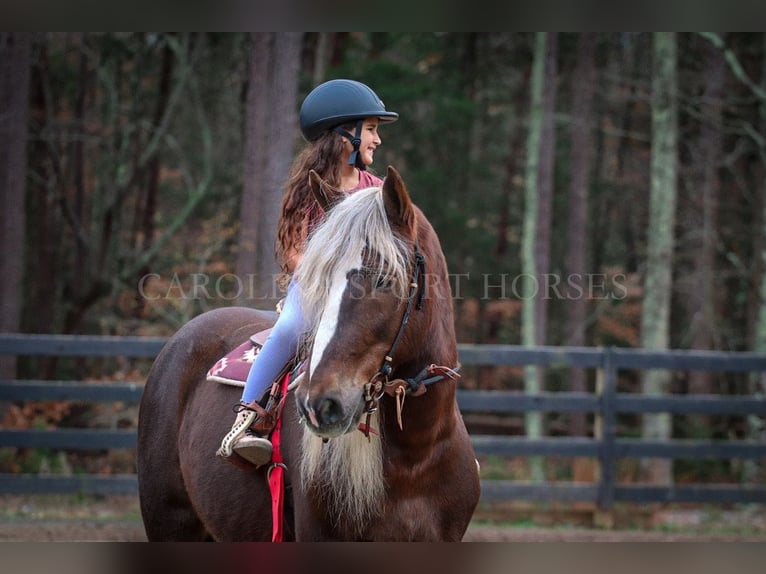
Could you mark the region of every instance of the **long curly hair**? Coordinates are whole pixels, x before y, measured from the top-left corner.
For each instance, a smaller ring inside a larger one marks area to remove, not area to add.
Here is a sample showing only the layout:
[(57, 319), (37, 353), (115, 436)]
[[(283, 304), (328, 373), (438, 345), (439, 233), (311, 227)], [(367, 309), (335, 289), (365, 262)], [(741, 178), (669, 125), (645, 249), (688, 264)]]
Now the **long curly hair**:
[(286, 278), (294, 270), (290, 268), (290, 262), (294, 253), (302, 253), (308, 235), (322, 217), (323, 213), (310, 191), (308, 176), (310, 170), (314, 170), (333, 187), (340, 188), (341, 170), (341, 160), (344, 149), (344, 138), (334, 131), (327, 131), (304, 148), (294, 161), (284, 190), (280, 219), (278, 223), (275, 250), (276, 260)]

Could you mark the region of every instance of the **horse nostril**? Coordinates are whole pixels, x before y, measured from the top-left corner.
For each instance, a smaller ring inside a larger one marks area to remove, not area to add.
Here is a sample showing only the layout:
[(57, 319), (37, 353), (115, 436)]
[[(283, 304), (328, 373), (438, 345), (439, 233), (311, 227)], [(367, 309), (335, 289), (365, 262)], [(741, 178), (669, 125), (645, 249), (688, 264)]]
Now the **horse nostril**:
[(331, 397), (322, 397), (312, 402), (311, 406), (315, 420), (311, 421), (317, 426), (323, 427), (337, 425), (343, 418), (343, 409), (339, 401)]

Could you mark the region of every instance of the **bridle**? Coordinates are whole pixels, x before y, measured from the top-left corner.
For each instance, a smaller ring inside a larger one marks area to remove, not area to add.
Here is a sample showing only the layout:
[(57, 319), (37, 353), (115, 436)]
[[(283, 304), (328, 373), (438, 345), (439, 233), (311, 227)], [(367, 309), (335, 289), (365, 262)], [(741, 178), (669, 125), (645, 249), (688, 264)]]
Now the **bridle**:
[(459, 363), (454, 369), (433, 364), (427, 366), (414, 377), (389, 380), (393, 370), (393, 358), (395, 350), (400, 342), (413, 310), (422, 310), (424, 301), (427, 295), (426, 274), (425, 267), (427, 262), (416, 241), (414, 248), (414, 263), (407, 301), (398, 330), (388, 351), (385, 355), (379, 369), (364, 386), (364, 412), (366, 416), (366, 423), (360, 423), (359, 428), (369, 440), (372, 429), (370, 425), (371, 415), (377, 411), (380, 400), (385, 393), (395, 398), (397, 405), (397, 419), (400, 430), (403, 430), (401, 415), (406, 395), (419, 396), (426, 392), (429, 385), (448, 378), (455, 380), (459, 377)]

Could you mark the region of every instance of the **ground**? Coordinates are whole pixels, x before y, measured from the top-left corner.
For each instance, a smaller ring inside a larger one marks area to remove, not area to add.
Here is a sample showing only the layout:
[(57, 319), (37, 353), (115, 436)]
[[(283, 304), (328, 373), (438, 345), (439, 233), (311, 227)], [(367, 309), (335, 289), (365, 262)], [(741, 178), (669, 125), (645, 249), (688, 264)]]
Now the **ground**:
[[(610, 531), (587, 529), (561, 529), (533, 527), (529, 528), (480, 526), (471, 526), (464, 539), (465, 542), (742, 542), (746, 541), (765, 542), (766, 536), (746, 536), (722, 534), (672, 533), (629, 531)], [(51, 542), (81, 542), (85, 541), (134, 542), (146, 541), (141, 522), (119, 521), (95, 521), (77, 520), (75, 521), (46, 521), (0, 522), (0, 541)]]
[[(748, 505), (730, 509), (710, 508), (671, 508), (654, 510), (651, 526), (641, 521), (637, 510), (623, 509), (616, 516), (616, 527), (611, 529), (594, 528), (585, 524), (585, 513), (542, 510), (530, 511), (529, 507), (516, 508), (513, 512), (503, 508), (504, 521), (500, 521), (497, 507), (479, 509), (463, 540), (470, 542), (552, 542), (665, 541), (669, 542), (686, 541), (704, 542), (753, 541), (766, 542), (766, 509), (759, 505)], [(137, 498), (130, 496), (86, 499), (72, 496), (44, 495), (25, 496), (3, 495), (0, 499), (0, 541), (93, 541), (134, 542), (146, 540), (140, 517)], [(623, 513), (634, 517), (633, 525), (627, 525)]]

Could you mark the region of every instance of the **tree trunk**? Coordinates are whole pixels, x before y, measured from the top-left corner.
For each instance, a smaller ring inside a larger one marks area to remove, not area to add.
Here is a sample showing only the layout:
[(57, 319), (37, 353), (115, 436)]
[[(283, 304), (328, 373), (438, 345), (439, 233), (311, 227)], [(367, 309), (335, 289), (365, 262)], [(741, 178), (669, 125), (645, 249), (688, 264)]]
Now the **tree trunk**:
[[(25, 197), (27, 126), (29, 103), (29, 73), (31, 61), (31, 35), (27, 33), (0, 33), (0, 203), (2, 207), (0, 211), (0, 332), (16, 332), (20, 330), (24, 260), (25, 232)], [(0, 356), (0, 378), (16, 378), (16, 357)]]
[(332, 47), (334, 40), (335, 32), (318, 32), (313, 60), (312, 85), (315, 86), (321, 83), (325, 80), (326, 70), (331, 58)]
[[(587, 273), (586, 250), (588, 203), (588, 193), (594, 142), (592, 125), (593, 121), (593, 101), (596, 73), (594, 57), (594, 33), (581, 33), (579, 41), (576, 67), (573, 77), (573, 111), (571, 145), (571, 178), (568, 201), (567, 246), (565, 257), (565, 268), (567, 277), (583, 276)], [(565, 345), (584, 346), (586, 342), (587, 298), (582, 294), (573, 293), (566, 301), (565, 316)], [(573, 436), (588, 436), (585, 413), (575, 413), (570, 416), (570, 431)], [(586, 392), (586, 371), (581, 368), (572, 368), (570, 372), (571, 391)]]
[[(652, 96), (652, 137), (650, 215), (641, 327), (641, 343), (644, 348), (656, 350), (668, 349), (669, 345), (669, 321), (672, 286), (672, 274), (674, 239), (673, 234), (676, 204), (677, 140), (677, 102), (676, 71), (677, 59), (675, 33), (654, 33), (654, 50)], [(643, 438), (661, 440), (670, 439), (672, 432), (671, 415), (664, 413), (643, 416)], [(649, 395), (663, 395), (669, 392), (670, 372), (665, 370), (648, 370), (643, 373), (643, 393)], [(653, 481), (666, 484), (672, 482), (672, 463), (666, 460), (658, 460), (649, 470)]]
[(556, 135), (554, 122), (557, 86), (558, 33), (547, 33), (544, 81), (544, 93), (540, 150), (538, 193), (538, 216), (535, 245), (535, 253), (539, 290), (538, 295), (535, 299), (536, 307), (536, 318), (535, 339), (537, 345), (545, 345), (547, 341), (547, 321), (549, 297), (547, 276), (551, 273), (550, 264), (552, 212), (555, 162)]
[[(760, 169), (755, 171), (760, 174), (760, 181), (758, 186), (760, 207), (760, 230), (756, 244), (758, 248), (754, 252), (754, 257), (759, 259), (757, 267), (760, 271), (757, 306), (758, 312), (753, 336), (752, 351), (759, 353), (766, 353), (766, 141), (761, 137), (757, 142), (759, 151)], [(766, 89), (766, 38), (764, 36), (762, 50), (763, 57), (760, 84), (762, 92), (759, 101), (758, 133), (762, 134), (766, 133)], [(747, 435), (749, 439), (758, 442), (763, 442), (766, 438), (766, 430), (763, 425), (761, 419), (754, 417), (747, 417)], [(743, 479), (747, 481), (753, 481), (757, 480), (762, 476), (763, 460), (751, 460), (744, 463)], [(750, 380), (750, 391), (752, 395), (761, 395), (766, 394), (766, 373), (751, 373)]]
[[(760, 258), (760, 267), (761, 273), (760, 280), (758, 315), (754, 336), (752, 351), (760, 353), (766, 353), (766, 141), (760, 138), (759, 154), (762, 168), (761, 172), (764, 176), (760, 185), (761, 207), (761, 251), (755, 255)], [(766, 99), (760, 99), (759, 110), (760, 134), (766, 133)], [(764, 93), (766, 93), (766, 38), (764, 38), (763, 50), (765, 55), (762, 70), (761, 85)], [(766, 393), (766, 373), (762, 373), (760, 377), (760, 387), (753, 390), (762, 393)]]
[[(50, 164), (47, 160), (49, 144), (40, 137), (33, 137), (28, 146), (27, 164), (30, 170), (36, 170), (40, 176), (28, 181), (26, 197), (29, 221), (26, 256), (35, 265), (26, 265), (25, 294), (25, 309), (22, 322), (28, 332), (35, 333), (51, 332), (55, 325), (56, 293), (58, 286), (57, 266), (63, 249), (60, 233), (59, 217), (54, 206), (55, 201), (49, 192)], [(42, 132), (50, 121), (46, 104), (46, 88), (49, 72), (48, 41), (46, 35), (41, 35), (35, 44), (34, 63), (30, 71), (30, 133), (36, 134)], [(37, 370), (29, 375), (38, 377), (42, 376), (43, 370), (38, 364)], [(52, 358), (46, 358), (44, 362), (50, 362)]]
[(272, 308), (280, 296), (276, 281), (279, 271), (274, 258), (274, 250), (277, 224), (281, 208), (282, 189), (290, 167), (295, 140), (297, 121), (296, 102), (302, 40), (302, 33), (254, 33), (246, 115), (245, 152), (243, 175), (243, 192), (240, 214), (240, 230), (236, 272), (244, 287), (239, 298), (240, 303), (265, 308)]
[[(621, 102), (620, 109), (618, 142), (616, 147), (614, 176), (615, 182), (620, 189), (626, 192), (637, 189), (646, 189), (650, 186), (644, 158), (648, 150), (640, 143), (638, 148), (633, 132), (644, 130), (646, 114), (644, 110), (646, 97), (641, 76), (646, 65), (645, 46), (651, 46), (651, 42), (644, 42), (642, 38), (643, 34), (632, 32), (621, 32), (619, 36), (619, 44), (622, 48), (617, 70), (611, 70), (610, 73), (618, 73), (621, 77), (618, 87)], [(643, 244), (645, 219), (643, 213), (636, 212), (634, 203), (639, 197), (634, 190), (634, 195), (624, 195), (615, 201), (613, 208), (618, 212), (613, 219), (613, 231), (620, 234), (625, 244), (625, 259), (624, 270), (628, 273), (639, 273)], [(640, 162), (636, 161), (636, 152), (642, 155)], [(641, 194), (642, 199), (646, 196)]]
[[(155, 238), (155, 220), (157, 209), (161, 162), (159, 153), (155, 153), (149, 161), (146, 170), (146, 180), (145, 193), (142, 197), (143, 201), (137, 202), (138, 212), (138, 244), (140, 250), (148, 250)], [(162, 49), (162, 59), (157, 98), (152, 124), (154, 130), (162, 129), (161, 124), (166, 113), (169, 102), (170, 92), (175, 59), (171, 48), (167, 43)], [(136, 318), (142, 317), (146, 306), (146, 300), (136, 292), (133, 314)], [(150, 272), (148, 262), (138, 270), (136, 281), (141, 281), (142, 277)]]
[[(518, 189), (517, 179), (521, 166), (521, 158), (523, 158), (524, 134), (520, 126), (516, 125), (510, 130), (511, 134), (509, 152), (505, 165), (503, 189), (500, 199), (495, 252), (498, 269), (505, 265), (504, 259), (507, 255), (509, 244), (509, 232), (511, 215)], [(524, 103), (528, 100), (530, 73), (525, 73), (522, 84), (514, 97), (515, 101), (514, 106), (519, 110), (524, 109)]]
[[(535, 244), (537, 235), (539, 186), (538, 182), (541, 139), (543, 124), (545, 64), (546, 58), (547, 33), (541, 32), (535, 34), (533, 69), (530, 85), (530, 101), (529, 124), (527, 140), (527, 160), (525, 174), (525, 201), (522, 246), (522, 273), (525, 279), (524, 283), (522, 315), (522, 344), (533, 348), (537, 343), (536, 324), (537, 268), (535, 257)], [(540, 412), (530, 412), (525, 414), (525, 426), (526, 436), (532, 440), (542, 437), (542, 417)], [(524, 385), (526, 394), (538, 394), (540, 390), (540, 370), (534, 366), (526, 366), (524, 370)], [(539, 482), (544, 480), (542, 460), (533, 456), (530, 460), (531, 479)]]
[[(71, 225), (77, 237), (83, 237), (89, 232), (85, 217), (85, 208), (87, 192), (86, 171), (86, 154), (84, 137), (76, 137), (69, 145), (69, 149), (62, 154), (70, 157), (70, 165), (66, 170), (65, 180), (67, 183), (61, 191), (69, 205)], [(80, 240), (74, 243), (74, 257), (73, 276), (75, 280), (71, 281), (71, 292), (64, 322), (64, 333), (77, 333), (86, 309), (79, 305), (89, 296), (90, 288), (95, 284), (89, 264), (90, 254), (89, 242)], [(82, 34), (76, 41), (80, 46), (78, 88), (74, 104), (73, 126), (77, 133), (85, 134), (90, 78), (87, 34)], [(82, 364), (82, 357), (76, 360), (79, 369)]]
[[(696, 171), (699, 181), (692, 196), (696, 203), (690, 225), (695, 236), (694, 270), (687, 298), (690, 319), (691, 349), (706, 350), (713, 348), (716, 319), (715, 314), (715, 291), (718, 198), (720, 187), (719, 167), (721, 163), (722, 149), (721, 141), (723, 88), (725, 73), (725, 62), (720, 51), (707, 43), (704, 47), (704, 89), (700, 111), (703, 118), (699, 138), (699, 166)], [(689, 392), (712, 394), (712, 373), (701, 371), (692, 371), (689, 375)], [(701, 425), (707, 426), (710, 417), (697, 418)]]

